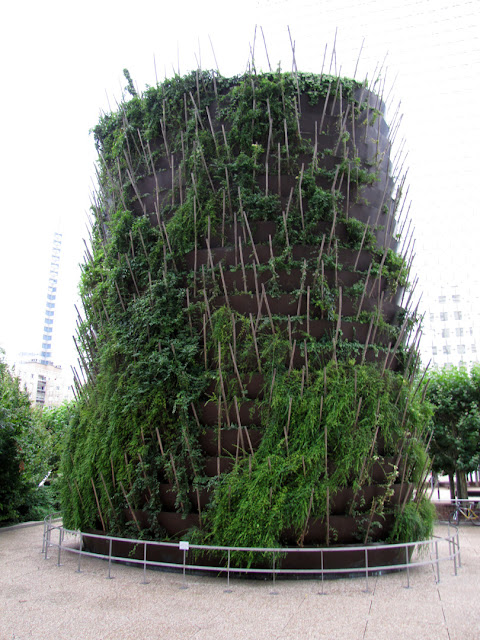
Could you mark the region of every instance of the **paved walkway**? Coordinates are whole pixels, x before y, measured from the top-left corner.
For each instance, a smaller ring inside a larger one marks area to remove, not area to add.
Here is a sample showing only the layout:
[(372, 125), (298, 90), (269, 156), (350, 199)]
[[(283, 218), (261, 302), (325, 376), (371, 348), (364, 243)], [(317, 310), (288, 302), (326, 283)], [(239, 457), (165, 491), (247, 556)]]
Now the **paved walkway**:
[[(187, 577), (188, 589), (182, 590), (182, 575), (147, 571), (148, 584), (141, 584), (143, 574), (140, 568), (114, 565), (111, 573), (116, 579), (106, 580), (107, 564), (96, 558), (82, 560), (82, 573), (76, 573), (76, 555), (64, 554), (59, 568), (55, 552), (46, 561), (41, 553), (43, 526), (39, 525), (0, 531), (0, 640), (237, 640), (307, 640), (311, 639), (382, 640), (410, 639), (421, 640), (480, 640), (480, 528), (466, 524), (459, 529), (463, 566), (455, 577), (451, 561), (441, 565), (441, 581), (437, 585), (431, 566), (419, 567), (411, 572), (410, 589), (406, 589), (405, 572), (370, 578), (367, 593), (364, 578), (325, 581), (325, 596), (319, 595), (319, 581), (277, 581), (277, 595), (271, 595), (272, 583), (242, 580), (231, 581), (232, 593), (225, 593), (225, 579), (197, 576)], [(446, 529), (438, 527), (436, 533), (443, 534)]]

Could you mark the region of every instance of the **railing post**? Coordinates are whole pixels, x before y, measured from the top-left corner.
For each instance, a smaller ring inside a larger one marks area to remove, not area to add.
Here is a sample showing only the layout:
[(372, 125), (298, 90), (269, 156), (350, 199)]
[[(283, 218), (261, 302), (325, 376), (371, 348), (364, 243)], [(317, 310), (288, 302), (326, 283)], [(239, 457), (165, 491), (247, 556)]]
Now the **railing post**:
[(189, 587), (186, 583), (186, 554), (189, 549), (189, 542), (187, 541), (180, 541), (179, 544), (178, 549), (183, 551), (183, 579), (182, 584), (179, 589), (186, 589)]
[(455, 549), (455, 545), (449, 536), (449, 551), (451, 547), (453, 549), (453, 553), (454, 571), (454, 575), (457, 576), (457, 562)]
[(365, 547), (364, 551), (365, 553), (365, 563), (366, 581), (366, 585), (365, 592), (369, 592), (368, 581), (368, 551)]
[(47, 527), (45, 545), (45, 560), (49, 559), (48, 558), (48, 548), (50, 540), (51, 530), (51, 523), (49, 523)]
[(112, 551), (112, 540), (110, 537), (109, 542), (109, 550), (108, 569), (108, 574), (107, 579), (112, 579), (111, 572)]
[(409, 569), (409, 547), (407, 546), (405, 546), (406, 563), (407, 575), (407, 587), (405, 588), (410, 588)]
[(77, 573), (81, 573), (81, 569), (80, 567), (81, 563), (81, 559), (83, 547), (83, 535), (80, 531), (80, 542), (78, 554), (78, 562)]
[(321, 584), (322, 588), (320, 596), (321, 595), (325, 595), (324, 590), (324, 550), (322, 549), (320, 550), (321, 560)]
[(61, 566), (61, 552), (63, 536), (63, 529), (61, 526), (59, 529), (59, 536), (58, 549), (58, 553), (57, 566)]
[(145, 540), (144, 545), (144, 554), (143, 573), (143, 584), (148, 584), (147, 580), (146, 579), (146, 567), (147, 559), (146, 561), (147, 553), (147, 543)]
[(458, 554), (458, 563), (460, 569), (462, 567), (461, 558), (460, 546), (459, 537), (459, 532), (457, 527), (456, 534), (456, 539)]
[(276, 552), (274, 551), (272, 551), (273, 561), (273, 568), (272, 572), (273, 584), (272, 591), (269, 593), (272, 595), (278, 595), (278, 593), (275, 589), (275, 568)]
[(228, 549), (227, 570), (227, 588), (223, 592), (230, 593), (233, 591), (230, 588), (230, 571), (231, 555), (231, 551), (232, 550)]
[(440, 581), (440, 577), (439, 562), (438, 541), (436, 539), (435, 544), (436, 561), (437, 569), (437, 585)]
[(186, 583), (186, 551), (184, 548), (183, 553), (183, 567), (182, 574), (183, 572), (182, 584), (180, 588), (181, 589), (187, 589), (188, 587)]
[(45, 542), (47, 527), (47, 517), (44, 518), (43, 538), (42, 545), (42, 549), (41, 553), (43, 554), (45, 551)]

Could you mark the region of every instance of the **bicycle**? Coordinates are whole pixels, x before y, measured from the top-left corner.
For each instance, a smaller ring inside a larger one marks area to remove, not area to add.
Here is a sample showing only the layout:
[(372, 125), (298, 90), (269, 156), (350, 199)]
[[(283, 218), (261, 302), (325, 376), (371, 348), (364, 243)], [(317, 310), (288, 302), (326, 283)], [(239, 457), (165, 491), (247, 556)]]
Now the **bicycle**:
[(455, 500), (455, 509), (449, 514), (449, 523), (457, 526), (461, 520), (471, 521), (473, 525), (480, 526), (480, 502), (477, 500)]

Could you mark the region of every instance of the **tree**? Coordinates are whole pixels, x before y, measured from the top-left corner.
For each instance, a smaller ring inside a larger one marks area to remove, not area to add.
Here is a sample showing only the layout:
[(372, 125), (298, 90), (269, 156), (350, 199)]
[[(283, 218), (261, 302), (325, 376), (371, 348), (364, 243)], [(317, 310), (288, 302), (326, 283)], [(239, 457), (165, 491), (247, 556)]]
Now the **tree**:
[(480, 393), (480, 365), (474, 365), (470, 373), (465, 368), (447, 367), (431, 373), (429, 378), (428, 397), (434, 406), (433, 429), (431, 451), (435, 458), (433, 467), (435, 471), (449, 475), (451, 496), (455, 497), (454, 475), (456, 476), (457, 488), (457, 498), (468, 499), (466, 477), (467, 473), (477, 470), (480, 463), (480, 413), (479, 409)]
[[(22, 390), (20, 380), (11, 373), (7, 365), (1, 358), (2, 353), (0, 350), (0, 522), (12, 522), (37, 519), (58, 508), (58, 499), (55, 484), (65, 432), (72, 412), (72, 404), (65, 403), (59, 407), (40, 410), (32, 407), (27, 393)], [(43, 486), (42, 480), (49, 477), (48, 486)]]
[(19, 380), (12, 375), (5, 362), (1, 359), (2, 353), (0, 353), (0, 522), (18, 520), (21, 516), (21, 507), (26, 504), (29, 487), (28, 474), (24, 473), (26, 467), (22, 452), (21, 442), (24, 433), (31, 429), (33, 422), (33, 416), (28, 395), (21, 390)]

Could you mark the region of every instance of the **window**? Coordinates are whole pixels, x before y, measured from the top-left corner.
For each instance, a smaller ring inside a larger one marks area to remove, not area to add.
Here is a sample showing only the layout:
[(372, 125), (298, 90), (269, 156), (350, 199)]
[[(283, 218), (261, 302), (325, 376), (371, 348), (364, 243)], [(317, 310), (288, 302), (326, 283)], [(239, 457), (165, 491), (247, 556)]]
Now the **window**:
[(460, 311), (454, 311), (454, 319), (457, 320), (461, 320), (462, 318), (462, 312)]
[(465, 345), (459, 344), (461, 345), (457, 345), (457, 353), (460, 354), (464, 354), (465, 352)]
[(453, 294), (452, 297), (452, 301), (456, 303), (459, 303), (460, 301), (460, 295), (458, 294)]
[(473, 329), (471, 326), (469, 329), (469, 335), (473, 335)]
[(457, 327), (455, 331), (457, 337), (462, 337), (463, 335), (463, 328), (459, 327)]
[(446, 296), (444, 295), (440, 295), (438, 299), (439, 303), (443, 304), (444, 303), (446, 302)]
[(440, 320), (443, 321), (447, 321), (448, 319), (448, 313), (444, 311), (445, 312), (440, 312)]
[(432, 355), (435, 356), (437, 355), (437, 351), (438, 351), (436, 346), (432, 346)]
[(434, 322), (434, 313), (430, 313), (430, 322)]
[(445, 338), (449, 338), (450, 334), (450, 332), (448, 328), (444, 328), (443, 330), (442, 328), (442, 337)]
[(443, 353), (449, 355), (451, 352), (451, 347), (448, 345), (444, 345), (443, 348)]
[(53, 324), (53, 320), (49, 318), (45, 318), (44, 322), (46, 323), (44, 324)]
[(46, 316), (54, 316), (54, 311), (52, 311), (46, 310), (45, 312)]
[(471, 351), (472, 353), (476, 353), (476, 344), (472, 344), (471, 347)]
[(53, 302), (47, 302), (46, 305), (46, 307), (50, 309), (54, 309), (55, 307), (55, 303)]

